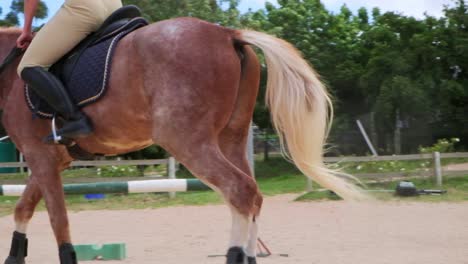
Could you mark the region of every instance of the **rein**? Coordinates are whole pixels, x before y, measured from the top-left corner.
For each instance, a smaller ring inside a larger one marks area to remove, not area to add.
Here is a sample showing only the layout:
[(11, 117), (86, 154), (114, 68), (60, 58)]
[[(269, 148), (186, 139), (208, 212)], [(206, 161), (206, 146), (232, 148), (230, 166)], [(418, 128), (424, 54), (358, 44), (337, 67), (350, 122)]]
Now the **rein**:
[(13, 61), (24, 53), (24, 50), (17, 47), (14, 47), (7, 56), (4, 60), (0, 65), (0, 74), (2, 74), (2, 73)]

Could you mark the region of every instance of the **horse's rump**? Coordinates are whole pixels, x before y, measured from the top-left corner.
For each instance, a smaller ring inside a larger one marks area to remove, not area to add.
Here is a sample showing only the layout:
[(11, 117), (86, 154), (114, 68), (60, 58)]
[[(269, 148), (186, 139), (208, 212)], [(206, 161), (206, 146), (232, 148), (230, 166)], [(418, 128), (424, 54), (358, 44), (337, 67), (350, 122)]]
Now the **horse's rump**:
[[(182, 137), (193, 129), (193, 122), (204, 122), (218, 133), (226, 126), (233, 112), (237, 98), (241, 74), (241, 60), (235, 48), (233, 36), (236, 31), (193, 18), (179, 18), (155, 23), (131, 33), (119, 43), (116, 49), (107, 94), (97, 103), (87, 106), (83, 109), (95, 124), (95, 133), (91, 137), (77, 141), (82, 148), (89, 152), (115, 154), (126, 152), (129, 145), (133, 151), (154, 142), (163, 145), (166, 140), (177, 135)], [(184, 120), (176, 132), (167, 132), (169, 127), (174, 126), (176, 120)], [(113, 142), (128, 142), (117, 145)], [(146, 142), (141, 144), (136, 142)]]

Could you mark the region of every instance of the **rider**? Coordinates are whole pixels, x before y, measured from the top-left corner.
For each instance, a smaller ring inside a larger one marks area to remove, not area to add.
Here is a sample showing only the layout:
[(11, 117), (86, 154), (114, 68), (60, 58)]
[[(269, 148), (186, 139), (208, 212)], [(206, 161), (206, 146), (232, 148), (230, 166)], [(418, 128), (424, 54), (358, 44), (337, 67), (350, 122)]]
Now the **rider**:
[(33, 38), (32, 29), (32, 21), (40, 0), (24, 0), (24, 7), (25, 18), (23, 32), (17, 40), (17, 47), (27, 49), (18, 67), (18, 74), (23, 80), (65, 120), (63, 125), (57, 134), (62, 137), (73, 138), (86, 136), (92, 132), (92, 126), (89, 120), (77, 107), (72, 101), (60, 80), (52, 74), (48, 72), (48, 68), (64, 56), (89, 34), (97, 30), (108, 16), (123, 5), (121, 0), (67, 0), (50, 20)]

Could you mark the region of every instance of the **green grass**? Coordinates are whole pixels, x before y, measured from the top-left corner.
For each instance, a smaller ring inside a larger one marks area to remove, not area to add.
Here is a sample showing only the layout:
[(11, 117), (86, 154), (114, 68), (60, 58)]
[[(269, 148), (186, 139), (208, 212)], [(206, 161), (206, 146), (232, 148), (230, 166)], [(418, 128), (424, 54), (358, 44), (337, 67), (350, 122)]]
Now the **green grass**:
[[(405, 172), (414, 172), (427, 170), (431, 170), (433, 165), (431, 160), (416, 160), (412, 161), (386, 161), (364, 162), (344, 162), (337, 164), (330, 164), (331, 169), (342, 168), (345, 172), (353, 174), (360, 173), (365, 173)], [(107, 166), (98, 168), (76, 168), (67, 170), (62, 173), (63, 179), (90, 178), (97, 178), (110, 177), (114, 178), (125, 177), (137, 177), (142, 176), (141, 171), (138, 170), (136, 166)], [(270, 178), (278, 176), (291, 175), (297, 175), (301, 173), (293, 164), (285, 160), (281, 157), (273, 157), (266, 161), (258, 159), (255, 164), (255, 172), (257, 178)], [(28, 176), (27, 173), (15, 173), (11, 174), (0, 174), (0, 182), (4, 180), (17, 180), (20, 182), (26, 180)], [(144, 170), (144, 174), (151, 174), (166, 175), (166, 165), (159, 165), (157, 166), (147, 166)], [(468, 163), (468, 158), (450, 158), (441, 160), (443, 166), (460, 163)], [(178, 178), (194, 178), (187, 170), (182, 170), (178, 172)]]
[[(353, 174), (360, 173), (375, 173), (398, 172), (407, 172), (428, 171), (433, 168), (433, 164), (432, 160), (411, 160), (409, 161), (383, 161), (361, 162), (345, 162), (337, 164), (331, 164), (330, 167), (335, 168), (342, 167), (345, 172)], [(449, 158), (447, 159), (442, 159), (441, 162), (442, 166), (446, 166), (450, 164), (468, 163), (468, 158)]]
[[(352, 174), (365, 173), (408, 172), (427, 171), (433, 169), (433, 161), (430, 159), (425, 159), (423, 160), (395, 161), (381, 161), (359, 162), (344, 162), (329, 164), (329, 168), (336, 169), (340, 168), (345, 172)], [(289, 173), (299, 173), (299, 171), (290, 163), (285, 160), (277, 154), (273, 154), (269, 161), (263, 161), (260, 154), (256, 156), (256, 173), (257, 177), (282, 175), (286, 172)], [(468, 158), (445, 158), (441, 160), (441, 165), (446, 166), (451, 164), (468, 163)]]
[(335, 200), (342, 200), (339, 196), (335, 195), (335, 194), (328, 191), (316, 191), (312, 192), (309, 192), (300, 196), (294, 200), (296, 201), (300, 201), (304, 202), (308, 201), (312, 201)]
[[(438, 195), (423, 195), (415, 197), (407, 198), (396, 198), (391, 194), (383, 194), (377, 195), (383, 199), (392, 199), (420, 201), (435, 202), (455, 202), (468, 201), (468, 175), (461, 177), (445, 177), (443, 181), (443, 185), (440, 189), (434, 184), (433, 179), (410, 179), (415, 185), (418, 189), (439, 189), (446, 190), (448, 194)], [(394, 190), (399, 182), (389, 182), (387, 183), (371, 184), (369, 187), (373, 189), (385, 189)]]
[[(432, 179), (425, 179), (413, 178), (407, 179), (413, 182), (418, 190), (427, 189), (439, 189), (446, 190), (447, 194), (437, 195), (421, 195), (413, 197), (401, 197), (395, 196), (394, 191), (399, 181), (394, 181), (382, 183), (376, 183), (368, 184), (368, 188), (371, 190), (390, 190), (393, 192), (371, 192), (371, 194), (379, 200), (386, 201), (404, 201), (427, 202), (468, 202), (468, 175), (460, 177), (448, 177), (444, 178), (443, 186), (440, 188), (436, 187)], [(335, 200), (340, 199), (336, 196), (327, 191), (316, 191), (301, 196), (296, 200), (301, 201), (328, 200)]]
[[(136, 177), (140, 177), (146, 174), (166, 175), (166, 165), (162, 165), (152, 166), (146, 166), (144, 170), (140, 171), (136, 166), (106, 166), (87, 168), (81, 168), (79, 167), (71, 169), (65, 170), (62, 174), (63, 179), (90, 178), (103, 178)], [(28, 175), (27, 173), (6, 173), (4, 174), (0, 174), (0, 181), (9, 180), (17, 180), (19, 181), (27, 179)]]
[[(223, 201), (215, 192), (204, 192), (178, 193), (176, 199), (169, 199), (167, 194), (136, 194), (122, 195), (118, 194), (108, 195), (102, 200), (87, 200), (82, 196), (70, 196), (66, 198), (69, 211), (94, 210), (112, 210), (157, 208), (170, 206), (219, 204)], [(289, 193), (303, 193), (306, 185), (306, 179), (291, 163), (279, 158), (273, 158), (268, 161), (261, 161), (256, 163), (256, 175), (260, 188), (264, 195), (268, 196)], [(412, 198), (398, 198), (389, 193), (375, 193), (374, 195), (383, 200), (400, 200), (434, 202), (440, 201), (453, 202), (468, 201), (468, 175), (463, 177), (449, 178), (445, 177), (443, 189), (447, 190), (449, 194), (438, 196), (423, 196)], [(300, 197), (298, 201), (329, 200), (340, 199), (326, 191), (316, 191)], [(17, 199), (16, 197), (0, 197), (0, 216), (11, 214)], [(96, 177), (96, 169), (81, 169), (67, 171), (64, 177), (81, 177), (85, 176)], [(394, 182), (368, 184), (370, 189), (394, 190), (397, 184), (397, 180)], [(412, 179), (418, 189), (435, 189), (431, 180), (417, 179)], [(408, 169), (416, 167), (418, 162), (405, 162), (398, 164)], [(374, 170), (383, 164), (374, 163), (365, 167), (366, 172)], [(181, 170), (178, 174), (178, 178), (188, 178), (193, 177), (185, 170)], [(45, 210), (44, 204), (40, 203), (38, 210)], [(445, 161), (457, 163), (465, 160), (457, 160)], [(359, 166), (355, 162), (348, 167)], [(317, 184), (313, 187), (317, 190)]]
[[(66, 197), (67, 202), (67, 206), (70, 211), (95, 210), (114, 210), (135, 209), (156, 208), (172, 206), (191, 205), (197, 206), (211, 204), (219, 204), (223, 201), (217, 193), (210, 191), (203, 191), (199, 192), (177, 193), (176, 199), (169, 199), (167, 194), (156, 194), (152, 193), (146, 194), (116, 194), (106, 195), (106, 198), (102, 200), (86, 200), (84, 196), (72, 195)], [(259, 184), (262, 190), (265, 195), (274, 195), (286, 193), (297, 193), (303, 191), (306, 181), (305, 177), (301, 176), (295, 176), (291, 175), (267, 179), (260, 179)], [(12, 213), (13, 208), (17, 200), (17, 197), (0, 197), (0, 216)], [(42, 203), (38, 205), (38, 210), (44, 210), (46, 206)]]
[[(219, 204), (223, 201), (216, 193), (204, 191), (202, 192), (178, 193), (176, 199), (169, 199), (167, 194), (135, 194), (123, 195), (115, 194), (106, 196), (106, 199), (100, 200), (87, 200), (82, 196), (67, 196), (67, 206), (70, 211), (95, 210), (114, 210), (135, 209), (156, 208), (172, 206), (192, 205), (197, 206), (211, 204)], [(443, 189), (448, 190), (448, 194), (437, 196), (423, 196), (408, 198), (395, 197), (390, 193), (374, 193), (380, 200), (401, 200), (427, 202), (455, 202), (468, 201), (468, 175), (463, 177), (451, 178), (445, 179)], [(258, 183), (264, 195), (269, 196), (288, 193), (300, 193), (304, 192), (306, 181), (305, 177), (298, 175), (284, 175), (271, 178), (259, 178)], [(334, 195), (332, 195), (327, 191), (315, 191), (302, 196), (296, 200), (301, 201), (328, 200), (335, 200), (340, 199)], [(17, 199), (14, 197), (0, 197), (0, 216), (11, 214)], [(397, 182), (390, 182), (368, 185), (372, 189), (394, 190), (396, 186)], [(430, 181), (418, 179), (413, 180), (418, 189), (431, 188), (435, 188)], [(41, 203), (37, 210), (44, 210), (45, 206)]]

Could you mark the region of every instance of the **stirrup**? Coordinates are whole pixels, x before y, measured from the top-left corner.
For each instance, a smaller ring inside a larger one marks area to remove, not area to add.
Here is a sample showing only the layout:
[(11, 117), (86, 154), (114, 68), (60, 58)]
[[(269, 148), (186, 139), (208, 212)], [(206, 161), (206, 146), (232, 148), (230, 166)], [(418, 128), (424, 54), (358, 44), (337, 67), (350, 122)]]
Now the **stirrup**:
[(44, 142), (48, 144), (65, 145), (65, 146), (70, 147), (76, 144), (77, 143), (73, 140), (69, 138), (65, 138), (60, 135), (58, 135), (57, 130), (56, 121), (56, 117), (54, 116), (51, 123), (51, 129), (52, 133), (48, 136), (43, 139), (43, 143)]
[(87, 117), (83, 115), (81, 119), (65, 121), (61, 128), (57, 129), (56, 120), (56, 116), (52, 119), (51, 126), (51, 134), (44, 138), (44, 142), (48, 144), (60, 144), (68, 146), (73, 146), (75, 138), (80, 138), (85, 137), (92, 133), (92, 125)]
[(55, 119), (56, 121), (56, 116), (54, 116), (52, 120), (52, 121), (51, 125), (52, 129), (53, 142), (56, 144), (60, 144), (61, 140), (62, 140), (62, 136), (58, 135), (57, 134), (56, 126)]

